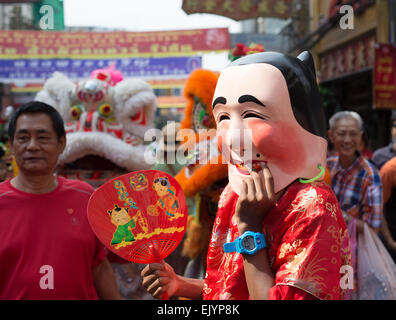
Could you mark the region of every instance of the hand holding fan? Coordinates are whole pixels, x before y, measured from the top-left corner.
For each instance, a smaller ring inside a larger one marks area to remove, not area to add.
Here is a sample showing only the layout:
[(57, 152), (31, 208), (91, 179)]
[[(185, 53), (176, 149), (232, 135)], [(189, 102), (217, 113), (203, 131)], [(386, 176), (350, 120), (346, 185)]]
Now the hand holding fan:
[(106, 247), (119, 256), (131, 262), (146, 264), (163, 261), (174, 250), (183, 238), (187, 221), (187, 207), (183, 191), (175, 179), (167, 173), (155, 170), (144, 170), (126, 174), (109, 181), (96, 190), (92, 195), (88, 204), (88, 220), (97, 237)]

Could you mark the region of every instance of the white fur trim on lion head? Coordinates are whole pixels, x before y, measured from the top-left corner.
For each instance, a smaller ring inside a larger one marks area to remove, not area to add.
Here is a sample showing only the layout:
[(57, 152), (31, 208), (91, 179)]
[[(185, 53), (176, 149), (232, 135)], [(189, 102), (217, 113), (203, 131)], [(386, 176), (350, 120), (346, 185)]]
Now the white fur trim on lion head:
[(68, 77), (63, 74), (59, 72), (54, 72), (53, 76), (46, 81), (42, 89), (36, 96), (34, 100), (43, 102), (48, 104), (55, 108), (61, 115), (64, 121), (66, 122), (71, 120), (71, 116), (70, 109), (72, 102), (72, 97), (74, 90), (75, 84)]
[(131, 171), (149, 169), (154, 162), (154, 159), (150, 152), (147, 152), (145, 145), (133, 146), (107, 133), (99, 132), (74, 132), (67, 134), (67, 139), (66, 148), (59, 158), (58, 163), (60, 165), (80, 159), (87, 155), (97, 155), (106, 158), (121, 167)]
[(156, 97), (152, 89), (148, 83), (140, 79), (127, 79), (119, 83), (114, 87), (113, 96), (115, 104), (115, 114), (116, 118), (123, 126), (123, 127), (128, 133), (142, 137), (147, 130), (153, 127), (154, 114), (157, 107)]

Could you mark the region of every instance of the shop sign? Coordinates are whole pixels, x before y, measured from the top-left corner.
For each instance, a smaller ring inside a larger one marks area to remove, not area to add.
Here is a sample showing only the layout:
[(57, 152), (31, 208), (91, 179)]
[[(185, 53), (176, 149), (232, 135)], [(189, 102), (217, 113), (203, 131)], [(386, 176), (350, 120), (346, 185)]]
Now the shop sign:
[(363, 70), (374, 66), (375, 50), (375, 46), (376, 38), (374, 34), (348, 43), (347, 45), (331, 50), (320, 56), (320, 81), (324, 81), (331, 80), (335, 78)]
[(374, 104), (375, 108), (380, 109), (396, 109), (396, 47), (392, 44), (377, 44), (375, 50), (374, 84)]

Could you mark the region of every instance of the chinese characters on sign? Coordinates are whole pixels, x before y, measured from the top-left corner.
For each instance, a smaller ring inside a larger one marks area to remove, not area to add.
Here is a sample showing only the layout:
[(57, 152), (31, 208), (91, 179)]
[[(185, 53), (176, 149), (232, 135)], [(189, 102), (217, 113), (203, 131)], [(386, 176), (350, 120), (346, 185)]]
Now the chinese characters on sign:
[(225, 16), (238, 21), (251, 18), (262, 17), (275, 17), (285, 19), (297, 14), (297, 11), (303, 10), (305, 5), (305, 1), (293, 0), (201, 0), (183, 0), (182, 8), (187, 14), (200, 13), (210, 13)]
[(375, 35), (370, 35), (347, 44), (347, 45), (325, 53), (320, 58), (321, 65), (320, 72), (320, 80), (323, 81), (330, 80), (340, 76), (359, 71), (374, 66), (374, 48), (376, 39)]
[(186, 77), (194, 70), (202, 67), (202, 57), (195, 57), (132, 58), (114, 59), (11, 59), (0, 59), (0, 81), (8, 82), (9, 79), (15, 80), (19, 79), (34, 82), (49, 78), (56, 71), (62, 72), (70, 78), (76, 80), (88, 78), (93, 70), (105, 68), (114, 63), (116, 68), (122, 71), (124, 77), (135, 77), (151, 79), (152, 78), (173, 78)]
[(377, 44), (375, 50), (374, 84), (374, 103), (376, 108), (383, 108), (396, 109), (396, 47), (391, 44)]
[(5, 58), (76, 58), (83, 58), (95, 56), (115, 58), (128, 57), (186, 56), (195, 55), (199, 52), (218, 51), (229, 50), (230, 37), (227, 28), (208, 29), (186, 30), (155, 32), (51, 32), (29, 31), (0, 31), (0, 57)]
[(77, 80), (89, 76), (94, 69), (106, 67), (115, 62), (115, 66), (123, 73), (124, 77), (139, 77), (147, 79), (160, 78), (178, 78), (188, 76), (194, 69), (202, 67), (201, 54), (206, 52), (221, 51), (228, 51), (230, 46), (230, 38), (227, 27), (210, 29), (185, 30), (154, 32), (51, 32), (29, 31), (0, 31), (0, 81), (7, 82), (43, 82), (56, 71), (62, 72), (72, 79)]

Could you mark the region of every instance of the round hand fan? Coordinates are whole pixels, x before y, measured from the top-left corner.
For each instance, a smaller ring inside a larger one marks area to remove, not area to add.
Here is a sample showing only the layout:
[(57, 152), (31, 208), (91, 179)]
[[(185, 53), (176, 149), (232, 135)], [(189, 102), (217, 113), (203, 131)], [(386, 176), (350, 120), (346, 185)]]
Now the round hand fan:
[(104, 184), (93, 193), (88, 204), (88, 220), (93, 230), (99, 239), (106, 247), (119, 256), (129, 261), (143, 264), (159, 262), (168, 256), (178, 245), (182, 239), (185, 231), (187, 220), (187, 209), (185, 197), (183, 191), (175, 179), (167, 173), (155, 170), (144, 170), (130, 173), (120, 176)]

